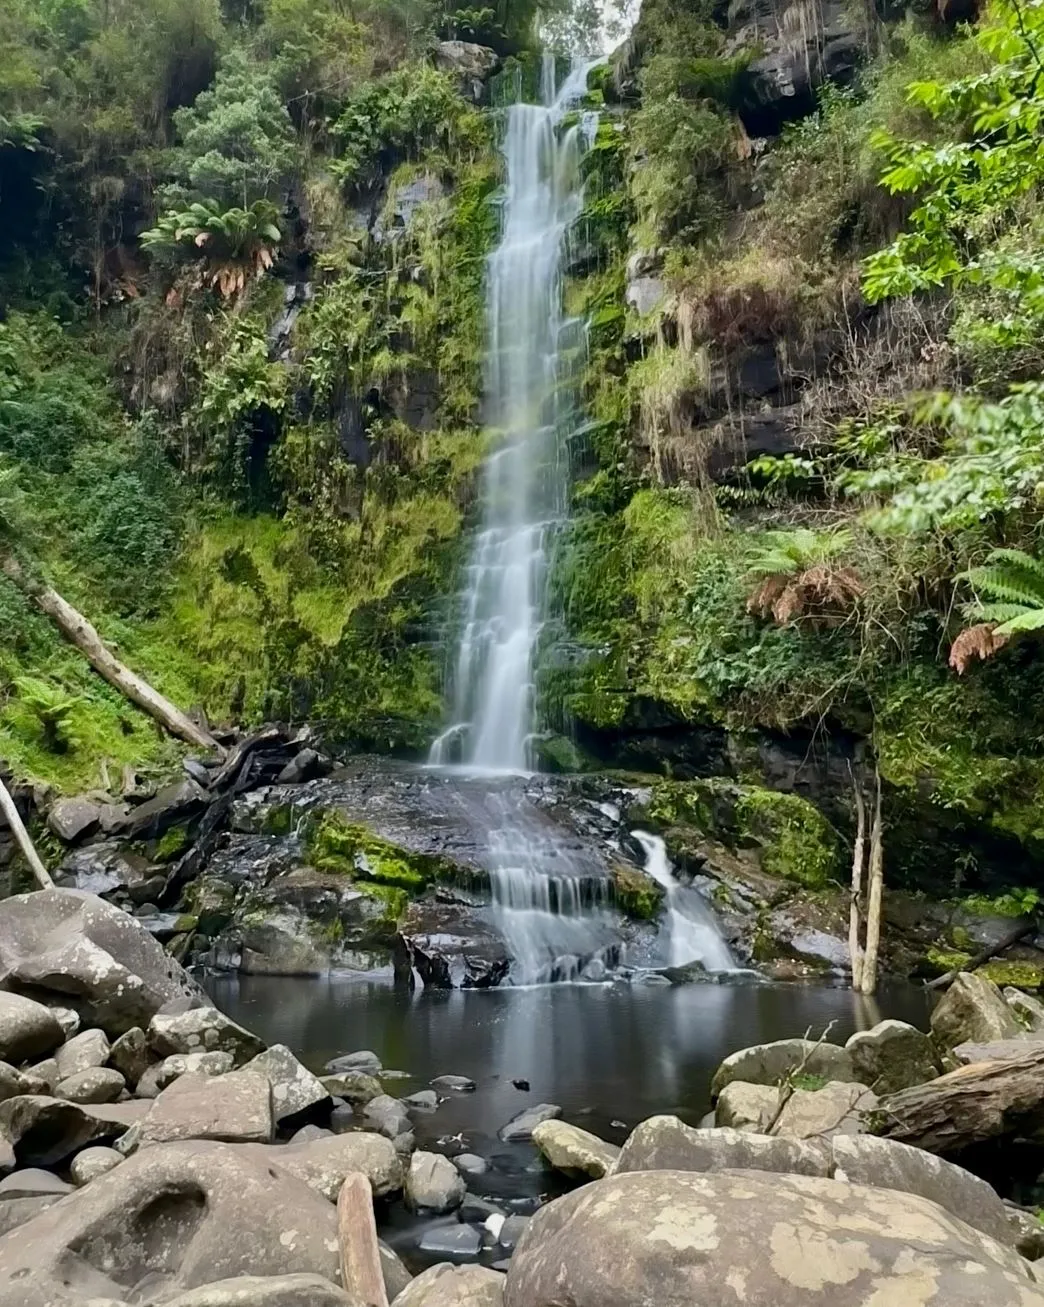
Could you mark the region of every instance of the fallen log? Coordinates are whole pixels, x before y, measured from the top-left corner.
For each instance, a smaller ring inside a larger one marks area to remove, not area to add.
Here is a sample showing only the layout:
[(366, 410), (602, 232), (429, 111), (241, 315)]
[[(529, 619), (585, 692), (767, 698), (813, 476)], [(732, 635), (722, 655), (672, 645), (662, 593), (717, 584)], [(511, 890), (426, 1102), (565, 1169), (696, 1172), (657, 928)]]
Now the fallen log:
[(339, 1194), (337, 1207), (342, 1283), (348, 1293), (366, 1307), (388, 1307), (375, 1222), (371, 1185), (367, 1177), (360, 1173), (351, 1173), (345, 1178)]
[(959, 974), (975, 970), (1029, 935), (1038, 933), (1039, 924), (1036, 918), (1020, 918), (1006, 934), (993, 944), (985, 947), (963, 964), (928, 982), (927, 988), (932, 989), (943, 988), (952, 983)]
[(975, 1143), (1008, 1135), (1038, 1133), (1044, 1129), (1044, 1041), (1027, 1042), (1025, 1054), (963, 1066), (936, 1079), (886, 1097), (880, 1102), (876, 1134), (938, 1154), (952, 1155)]
[(54, 889), (54, 882), (38, 854), (18, 811), (12, 796), (3, 781), (0, 779), (0, 810), (4, 815), (18, 845), (41, 887), (45, 889)]

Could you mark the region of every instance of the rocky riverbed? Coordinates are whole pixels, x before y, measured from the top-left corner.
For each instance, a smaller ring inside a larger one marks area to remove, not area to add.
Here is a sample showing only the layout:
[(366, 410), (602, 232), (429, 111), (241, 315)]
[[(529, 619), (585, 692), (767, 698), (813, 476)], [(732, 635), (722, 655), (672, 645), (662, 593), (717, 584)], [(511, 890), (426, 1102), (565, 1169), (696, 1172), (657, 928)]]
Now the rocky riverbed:
[[(451, 1103), (458, 1116), (483, 1090), (448, 1067), (421, 1089), (402, 1090), (402, 1068), (386, 1068), (372, 1051), (347, 1049), (313, 1072), (284, 1044), (270, 1045), (215, 1007), (140, 922), (92, 894), (53, 889), (0, 902), (0, 1301), (7, 1307), (121, 1307), (132, 1304), (397, 1307), (623, 1307), (762, 1301), (780, 1307), (877, 1302), (1044, 1305), (1032, 1262), (1044, 1251), (1033, 1186), (1013, 1193), (1015, 1167), (996, 1188), (980, 1177), (998, 1157), (1035, 1156), (1026, 1141), (1044, 1126), (1044, 1006), (1031, 995), (962, 974), (933, 1010), (930, 1033), (891, 1019), (834, 1044), (827, 1033), (736, 1050), (721, 1062), (712, 1081), (713, 1115), (698, 1127), (654, 1113), (613, 1144), (517, 1083), (519, 1108), (500, 1124), (498, 1147), (524, 1149), (544, 1178), (537, 1196), (491, 1195), (488, 1177), (496, 1159), (468, 1147), (465, 1132), (430, 1128)], [(366, 1249), (380, 1273), (382, 1299), (366, 1276)]]

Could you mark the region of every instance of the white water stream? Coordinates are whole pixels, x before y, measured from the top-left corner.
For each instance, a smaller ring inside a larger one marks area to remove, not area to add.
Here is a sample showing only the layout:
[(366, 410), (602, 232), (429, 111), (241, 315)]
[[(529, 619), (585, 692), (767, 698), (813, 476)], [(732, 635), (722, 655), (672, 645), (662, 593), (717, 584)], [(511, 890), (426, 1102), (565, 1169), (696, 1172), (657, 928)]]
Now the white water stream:
[(679, 967), (695, 961), (700, 962), (710, 971), (728, 971), (737, 969), (736, 963), (720, 934), (711, 911), (698, 891), (679, 882), (673, 872), (663, 839), (636, 829), (632, 833), (646, 855), (646, 872), (666, 890), (666, 914), (665, 927), (668, 937), (668, 966)]

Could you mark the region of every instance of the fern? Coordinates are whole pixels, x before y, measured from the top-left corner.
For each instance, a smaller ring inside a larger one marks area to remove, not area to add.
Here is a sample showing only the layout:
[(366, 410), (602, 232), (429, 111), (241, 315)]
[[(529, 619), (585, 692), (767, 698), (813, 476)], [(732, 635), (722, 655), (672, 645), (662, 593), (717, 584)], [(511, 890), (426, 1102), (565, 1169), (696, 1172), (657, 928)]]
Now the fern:
[(992, 552), (982, 566), (970, 569), (959, 578), (968, 582), (975, 592), (975, 598), (963, 606), (963, 612), (970, 625), (958, 635), (951, 648), (949, 663), (961, 675), (974, 658), (987, 659), (1003, 648), (1012, 636), (1044, 631), (1044, 562), (1020, 550), (1000, 549)]
[(810, 568), (833, 560), (847, 549), (851, 542), (851, 532), (842, 529), (819, 533), (806, 527), (788, 531), (768, 531), (762, 538), (762, 543), (751, 558), (748, 576), (752, 581), (773, 576), (786, 576), (795, 575)]

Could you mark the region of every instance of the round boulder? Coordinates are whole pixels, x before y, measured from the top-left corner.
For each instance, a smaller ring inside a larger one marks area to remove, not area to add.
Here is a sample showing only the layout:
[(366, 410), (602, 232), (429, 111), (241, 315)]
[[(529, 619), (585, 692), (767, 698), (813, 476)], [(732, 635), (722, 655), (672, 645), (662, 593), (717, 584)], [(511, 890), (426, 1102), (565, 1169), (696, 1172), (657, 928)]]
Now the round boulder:
[(408, 1204), (416, 1210), (438, 1213), (449, 1212), (460, 1206), (466, 1191), (464, 1180), (454, 1165), (444, 1156), (419, 1150), (412, 1156), (406, 1178), (405, 1191)]
[(661, 1307), (730, 1307), (734, 1303), (769, 1304), (773, 1307), (927, 1307), (928, 1303), (949, 1307), (1044, 1307), (1044, 1293), (1035, 1285), (1027, 1265), (1015, 1252), (951, 1216), (935, 1203), (916, 1197), (818, 1178), (745, 1172), (702, 1174), (662, 1171), (619, 1175), (583, 1188), (546, 1206), (533, 1217), (510, 1264), (503, 1307), (633, 1307), (641, 1302)]
[(391, 1307), (502, 1307), (505, 1277), (500, 1273), (480, 1266), (452, 1266), (446, 1262), (432, 1267), (416, 1278), (394, 1301)]

